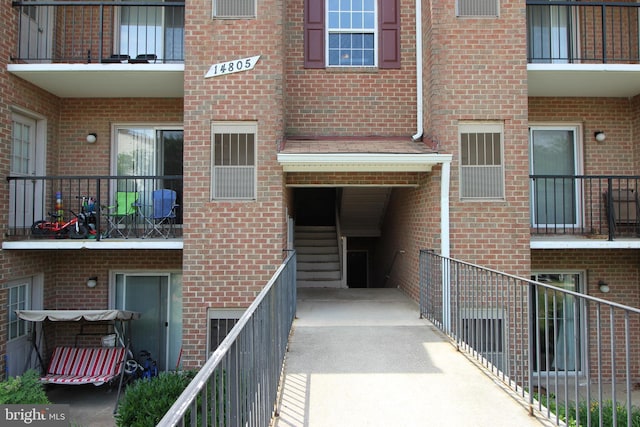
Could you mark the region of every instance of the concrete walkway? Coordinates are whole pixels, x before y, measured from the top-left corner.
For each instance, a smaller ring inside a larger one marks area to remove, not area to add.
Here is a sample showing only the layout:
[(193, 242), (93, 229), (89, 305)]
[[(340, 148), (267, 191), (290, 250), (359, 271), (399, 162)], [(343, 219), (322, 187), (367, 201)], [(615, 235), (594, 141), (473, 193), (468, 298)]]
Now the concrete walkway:
[(439, 331), (427, 321), (420, 319), (418, 306), (397, 289), (299, 289), (298, 294), (298, 309), (286, 362), (282, 397), (279, 406), (280, 414), (275, 423), (278, 427), (325, 426), (337, 427), (380, 426), (492, 426), (539, 426), (548, 424), (529, 416), (526, 405), (454, 348)]

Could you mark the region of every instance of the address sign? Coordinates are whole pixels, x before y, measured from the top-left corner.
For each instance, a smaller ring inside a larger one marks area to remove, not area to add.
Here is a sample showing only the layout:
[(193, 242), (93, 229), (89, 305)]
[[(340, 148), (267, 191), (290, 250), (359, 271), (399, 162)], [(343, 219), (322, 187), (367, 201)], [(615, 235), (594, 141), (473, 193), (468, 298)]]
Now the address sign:
[(205, 78), (215, 77), (243, 71), (247, 71), (254, 68), (261, 55), (256, 56), (218, 63), (212, 65), (205, 76)]

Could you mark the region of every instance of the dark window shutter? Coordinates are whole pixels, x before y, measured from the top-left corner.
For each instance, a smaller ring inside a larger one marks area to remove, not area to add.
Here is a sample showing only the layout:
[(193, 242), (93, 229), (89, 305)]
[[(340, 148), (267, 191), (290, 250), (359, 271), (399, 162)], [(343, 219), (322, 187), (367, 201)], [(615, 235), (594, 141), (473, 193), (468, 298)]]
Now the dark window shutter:
[(305, 0), (304, 39), (304, 48), (305, 52), (304, 64), (305, 68), (325, 68), (324, 29), (325, 24), (324, 19), (325, 15), (324, 0)]
[(379, 0), (379, 49), (378, 68), (400, 68), (400, 21), (399, 0)]

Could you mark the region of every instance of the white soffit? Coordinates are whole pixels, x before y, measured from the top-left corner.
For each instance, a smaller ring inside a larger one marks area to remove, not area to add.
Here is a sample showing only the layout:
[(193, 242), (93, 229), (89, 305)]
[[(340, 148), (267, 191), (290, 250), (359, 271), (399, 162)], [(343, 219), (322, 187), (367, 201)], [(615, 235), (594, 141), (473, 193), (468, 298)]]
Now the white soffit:
[(184, 94), (184, 64), (101, 64), (7, 64), (7, 71), (61, 98), (108, 98), (131, 97), (168, 98), (182, 98)]
[(630, 98), (640, 94), (640, 65), (628, 64), (527, 64), (528, 96), (533, 97), (613, 97)]
[(292, 153), (279, 153), (276, 158), (285, 172), (429, 172), (434, 165), (452, 161), (452, 154), (414, 154), (368, 153), (336, 153), (314, 154)]

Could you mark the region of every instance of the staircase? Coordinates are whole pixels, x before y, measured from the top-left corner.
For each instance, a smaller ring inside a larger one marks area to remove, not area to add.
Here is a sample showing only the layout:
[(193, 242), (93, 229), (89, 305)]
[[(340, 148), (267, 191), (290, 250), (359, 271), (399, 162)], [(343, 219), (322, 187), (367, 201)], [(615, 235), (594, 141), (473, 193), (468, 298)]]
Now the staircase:
[(295, 246), (297, 254), (297, 284), (298, 288), (321, 287), (330, 287), (335, 288), (342, 287), (337, 231), (335, 226), (295, 226)]

